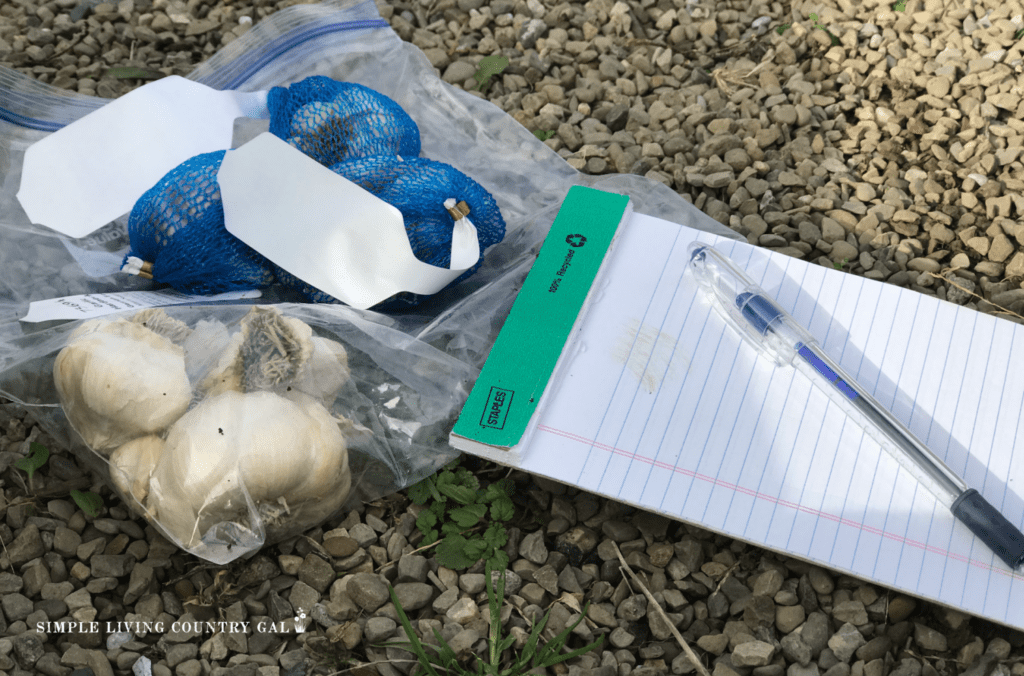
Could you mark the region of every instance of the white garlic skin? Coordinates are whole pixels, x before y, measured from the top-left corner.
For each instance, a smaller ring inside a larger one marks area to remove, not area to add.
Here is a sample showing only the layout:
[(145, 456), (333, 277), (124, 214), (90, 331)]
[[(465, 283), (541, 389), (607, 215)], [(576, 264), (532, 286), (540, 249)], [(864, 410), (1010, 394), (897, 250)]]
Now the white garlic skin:
[[(289, 393), (288, 398), (266, 391), (245, 393), (226, 391), (206, 399), (171, 426), (162, 455), (153, 474), (147, 506), (153, 510), (160, 525), (186, 548), (196, 545), (206, 530), (218, 522), (235, 519), (247, 509), (246, 493), (253, 504), (276, 503), (283, 497), (290, 509), (316, 516), (333, 505), (327, 516), (343, 503), (351, 485), (345, 440), (337, 423), (319, 402), (300, 392)], [(298, 520), (290, 515), (286, 524), (298, 526)]]
[[(115, 485), (127, 499), (130, 506), (137, 509), (144, 504), (149, 491), (150, 477), (163, 451), (165, 441), (156, 435), (148, 435), (131, 441), (119, 447), (110, 457), (110, 476)], [(131, 498), (137, 501), (138, 505), (132, 503)]]
[(87, 321), (71, 335), (68, 345), (61, 350), (54, 363), (54, 379), (60, 402), (72, 425), (90, 448), (105, 455), (122, 445), (138, 437), (156, 433), (166, 428), (186, 411), (191, 401), (192, 389), (185, 371), (184, 353), (181, 347), (141, 325), (123, 319)]

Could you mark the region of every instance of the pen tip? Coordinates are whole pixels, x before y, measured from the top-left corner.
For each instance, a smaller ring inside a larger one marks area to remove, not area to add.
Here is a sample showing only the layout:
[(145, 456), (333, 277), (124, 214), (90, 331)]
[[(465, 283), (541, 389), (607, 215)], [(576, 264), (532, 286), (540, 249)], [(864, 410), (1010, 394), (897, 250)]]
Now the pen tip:
[(699, 246), (694, 246), (691, 250), (690, 256), (691, 262), (699, 260), (702, 260), (705, 255), (705, 252), (708, 247), (705, 245), (701, 245)]

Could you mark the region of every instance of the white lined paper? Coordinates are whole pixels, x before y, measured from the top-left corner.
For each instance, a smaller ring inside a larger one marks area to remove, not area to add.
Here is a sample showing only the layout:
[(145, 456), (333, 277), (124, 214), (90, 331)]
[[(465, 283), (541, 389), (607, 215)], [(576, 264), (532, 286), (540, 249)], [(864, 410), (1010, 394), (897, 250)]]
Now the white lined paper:
[[(842, 368), (1019, 528), (1024, 521), (1024, 489), (1013, 477), (1024, 477), (1024, 434), (1017, 434), (1024, 405), (1024, 382), (1007, 377), (1013, 353), (1024, 347), (1024, 327), (915, 292), (837, 271), (636, 213), (627, 225), (608, 272), (610, 281), (592, 306), (581, 334), (582, 345), (552, 400), (541, 410), (537, 433), (519, 455), (522, 469), (616, 499), (1024, 629), (1024, 576), (1012, 572), (941, 504), (811, 382), (794, 368), (775, 368), (714, 315), (686, 268), (686, 246), (696, 238), (716, 246), (738, 264), (809, 331)], [(611, 359), (622, 327), (639, 325), (675, 341), (670, 357), (653, 377), (653, 393), (624, 364)], [(484, 455), (502, 463), (501, 451)]]

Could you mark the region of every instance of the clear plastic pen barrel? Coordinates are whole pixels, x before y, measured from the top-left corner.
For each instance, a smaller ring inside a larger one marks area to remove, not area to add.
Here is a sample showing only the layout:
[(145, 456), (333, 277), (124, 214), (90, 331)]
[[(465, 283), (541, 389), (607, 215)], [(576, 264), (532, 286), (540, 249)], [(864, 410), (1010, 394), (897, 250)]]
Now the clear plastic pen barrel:
[(870, 436), (941, 502), (949, 508), (968, 488), (967, 484), (951, 470), (890, 413), (876, 403), (833, 361), (819, 348), (814, 338), (766, 295), (763, 290), (727, 258), (714, 248), (696, 242), (690, 245), (690, 266), (703, 290), (718, 301), (711, 304), (724, 320), (760, 351), (780, 365), (792, 365), (801, 371)]

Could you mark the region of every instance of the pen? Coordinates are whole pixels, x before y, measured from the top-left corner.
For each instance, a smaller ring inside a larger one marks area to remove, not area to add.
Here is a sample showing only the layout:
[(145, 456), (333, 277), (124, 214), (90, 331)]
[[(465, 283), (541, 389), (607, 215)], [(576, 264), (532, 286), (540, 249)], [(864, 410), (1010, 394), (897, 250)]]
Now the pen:
[(738, 267), (718, 250), (696, 240), (689, 245), (689, 264), (701, 289), (721, 317), (760, 352), (780, 366), (793, 366), (804, 373), (850, 416), (860, 421), (861, 428), (884, 448), (1001, 559), (1014, 570), (1024, 564), (1024, 535), (976, 490), (970, 487), (901, 423), (859, 386), (820, 348), (815, 339)]

